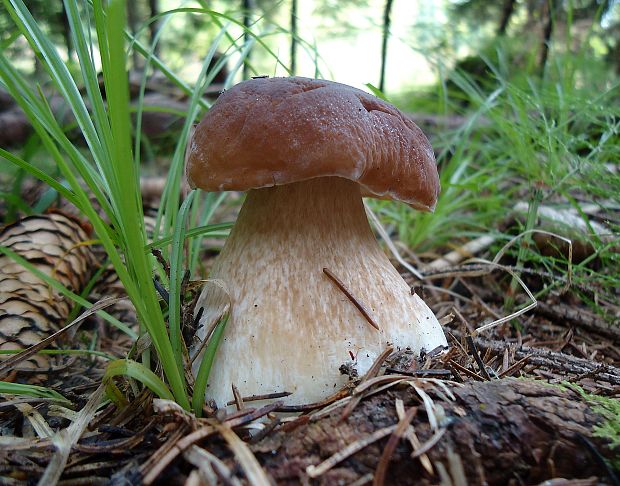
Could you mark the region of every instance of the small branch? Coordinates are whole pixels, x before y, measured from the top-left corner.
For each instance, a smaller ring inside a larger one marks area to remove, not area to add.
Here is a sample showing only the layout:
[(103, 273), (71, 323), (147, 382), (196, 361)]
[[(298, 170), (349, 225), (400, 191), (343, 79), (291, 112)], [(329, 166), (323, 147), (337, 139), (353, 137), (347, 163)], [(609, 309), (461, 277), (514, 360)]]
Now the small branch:
[(527, 355), (509, 367), (504, 371), (499, 374), (499, 379), (506, 377), (513, 376), (517, 372), (521, 370), (528, 362), (531, 356)]
[(205, 426), (183, 437), (186, 430), (184, 425), (175, 435), (160, 447), (160, 449), (150, 458), (158, 457), (159, 460), (144, 463), (141, 468), (140, 472), (144, 475), (142, 479), (143, 484), (148, 486), (153, 483), (164, 470), (173, 460), (184, 452), (188, 448), (198, 441), (202, 440), (216, 432), (215, 428), (211, 426)]
[(245, 410), (237, 413), (245, 412), (243, 414), (236, 416), (233, 416), (237, 414), (232, 414), (223, 421), (231, 428), (235, 428), (240, 426), (245, 425), (271, 413), (278, 410), (282, 405), (282, 401), (277, 401), (255, 410), (251, 409), (246, 409)]
[(234, 398), (234, 403), (237, 409), (237, 410), (241, 410), (245, 408), (243, 400), (241, 395), (238, 389), (234, 383), (231, 384), (232, 391)]
[(281, 405), (274, 410), (275, 412), (296, 413), (306, 412), (325, 407), (349, 395), (349, 391), (345, 389), (341, 390), (321, 401), (307, 404), (297, 405)]
[[(579, 376), (597, 369), (601, 365), (585, 359), (546, 349), (524, 346), (514, 347), (514, 344), (489, 339), (478, 336), (478, 347), (484, 350), (490, 349), (496, 353), (503, 353), (506, 348), (514, 349), (514, 357), (520, 360), (528, 356), (530, 365), (548, 369), (555, 373), (561, 373), (562, 377), (575, 381), (568, 377), (569, 373)], [(614, 386), (620, 386), (620, 368), (608, 364), (605, 372), (599, 371), (596, 376), (597, 381), (607, 383)], [(459, 372), (465, 373), (477, 380), (484, 381), (477, 374), (463, 368), (455, 362), (450, 359), (449, 366), (457, 368)], [(460, 330), (452, 329), (452, 333), (458, 340), (464, 335)]]
[(433, 261), (423, 269), (428, 272), (432, 272), (449, 268), (459, 263), (463, 260), (479, 254), (481, 251), (485, 250), (495, 242), (496, 236), (484, 235), (462, 245), (458, 248)]

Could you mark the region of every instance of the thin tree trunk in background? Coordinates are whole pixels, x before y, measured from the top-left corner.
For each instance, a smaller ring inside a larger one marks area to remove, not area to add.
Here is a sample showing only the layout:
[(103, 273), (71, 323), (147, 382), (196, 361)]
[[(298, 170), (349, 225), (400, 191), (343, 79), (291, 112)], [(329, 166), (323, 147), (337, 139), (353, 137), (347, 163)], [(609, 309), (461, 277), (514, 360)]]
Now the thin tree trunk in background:
[[(251, 24), (254, 5), (254, 0), (242, 0), (243, 18), (243, 24), (245, 29), (244, 34), (244, 47), (248, 45), (251, 41), (251, 37), (247, 30)], [(243, 72), (243, 79), (248, 79), (250, 76), (250, 53), (248, 52), (244, 61)]]
[[(138, 28), (139, 20), (139, 16), (137, 2), (133, 1), (129, 1), (127, 4), (127, 12), (128, 26), (131, 33), (135, 36), (137, 32)], [(140, 63), (140, 57), (137, 51), (134, 49), (132, 52), (132, 62), (133, 68), (138, 68)]]
[(548, 0), (543, 8), (546, 10), (546, 21), (543, 33), (543, 39), (539, 64), (539, 70), (543, 74), (548, 57), (550, 44), (553, 32), (553, 28), (557, 9), (557, 0)]
[(385, 92), (385, 75), (387, 59), (387, 46), (391, 22), (391, 18), (390, 18), (393, 0), (386, 0), (384, 11), (383, 20), (382, 45), (381, 54), (381, 68), (380, 77), (379, 88), (381, 92)]
[(59, 15), (59, 22), (63, 30), (62, 34), (67, 52), (67, 59), (71, 60), (73, 53), (73, 49), (70, 30), (69, 21), (65, 7), (64, 1), (63, 3)]
[(298, 33), (297, 20), (297, 10), (298, 4), (297, 0), (292, 0), (291, 6), (290, 29), (291, 38), (290, 53), (290, 66), (291, 74), (295, 76), (296, 70), (296, 57), (297, 37)]
[(502, 14), (498, 28), (497, 33), (498, 36), (502, 36), (506, 34), (507, 27), (514, 11), (515, 3), (516, 5), (516, 0), (505, 0), (504, 5), (502, 9)]
[(609, 52), (607, 56), (608, 61), (614, 68), (616, 74), (620, 75), (620, 42), (616, 42), (614, 46), (609, 48)]
[[(150, 38), (151, 44), (156, 37), (160, 27), (160, 20), (149, 23)], [(149, 0), (149, 5), (150, 15), (151, 19), (159, 14), (159, 9), (158, 0)], [(160, 47), (159, 43), (155, 45), (154, 52), (155, 56), (159, 56), (160, 51)]]

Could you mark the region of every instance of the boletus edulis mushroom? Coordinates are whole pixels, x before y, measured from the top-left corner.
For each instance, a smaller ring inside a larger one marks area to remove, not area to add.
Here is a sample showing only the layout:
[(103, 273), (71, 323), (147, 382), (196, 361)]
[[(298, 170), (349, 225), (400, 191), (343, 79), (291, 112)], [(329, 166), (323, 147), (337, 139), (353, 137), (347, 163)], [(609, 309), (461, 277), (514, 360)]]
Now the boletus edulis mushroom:
[[(235, 224), (208, 277), (222, 282), (231, 299), (230, 317), (210, 375), (207, 396), (221, 406), (232, 399), (232, 383), (246, 396), (286, 391), (293, 393), (285, 401), (295, 404), (315, 402), (329, 396), (348, 380), (338, 371), (342, 364), (352, 364), (362, 375), (390, 343), (395, 349), (410, 348), (415, 354), (447, 344), (437, 318), (419, 296), (414, 294), (380, 248), (366, 217), (362, 196), (395, 199), (420, 210), (433, 211), (440, 190), (433, 149), (420, 129), (395, 107), (358, 89), (333, 82), (298, 77), (250, 79), (235, 86), (220, 96), (195, 130), (188, 152), (187, 174), (190, 185), (208, 191), (249, 191)], [(205, 286), (195, 309), (208, 308), (214, 298), (211, 286)], [(202, 322), (196, 336), (205, 339), (206, 327)]]

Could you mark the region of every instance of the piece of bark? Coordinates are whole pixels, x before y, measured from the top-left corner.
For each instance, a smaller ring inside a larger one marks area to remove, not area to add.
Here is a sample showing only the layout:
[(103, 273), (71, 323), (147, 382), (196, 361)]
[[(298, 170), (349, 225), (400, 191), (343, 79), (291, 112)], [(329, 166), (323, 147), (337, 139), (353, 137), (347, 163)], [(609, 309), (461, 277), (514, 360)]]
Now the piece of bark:
[(620, 344), (620, 319), (617, 319), (612, 323), (607, 322), (600, 316), (593, 313), (586, 309), (580, 308), (562, 303), (556, 304), (550, 304), (539, 301), (537, 306), (534, 312), (543, 316), (557, 323), (574, 326), (610, 339), (616, 344)]
[[(467, 484), (505, 485), (510, 484), (533, 484), (553, 478), (585, 478), (596, 476), (602, 481), (607, 481), (607, 470), (583, 442), (584, 437), (604, 458), (614, 457), (605, 440), (593, 435), (593, 427), (603, 420), (577, 393), (538, 382), (513, 379), (504, 379), (461, 385), (449, 384), (455, 400), (443, 400), (426, 388), (444, 415), (438, 427), (446, 429), (445, 435), (426, 453), (434, 467), (434, 476), (425, 471), (419, 459), (412, 459), (410, 442), (401, 439), (389, 462), (385, 484), (396, 485), (422, 485), (439, 484), (439, 470), (453, 474), (453, 484), (464, 484), (454, 477), (462, 467)], [(399, 423), (394, 402), (400, 398), (406, 407), (420, 407), (412, 423), (419, 440), (423, 445), (433, 434), (421, 400), (410, 386), (375, 395), (361, 402), (346, 421), (340, 421), (341, 409), (326, 418), (301, 425), (292, 431), (273, 434), (252, 448), (263, 466), (279, 484), (348, 484), (375, 471), (389, 436), (375, 442), (310, 481), (306, 471), (308, 466), (315, 466), (347, 446), (381, 429)]]

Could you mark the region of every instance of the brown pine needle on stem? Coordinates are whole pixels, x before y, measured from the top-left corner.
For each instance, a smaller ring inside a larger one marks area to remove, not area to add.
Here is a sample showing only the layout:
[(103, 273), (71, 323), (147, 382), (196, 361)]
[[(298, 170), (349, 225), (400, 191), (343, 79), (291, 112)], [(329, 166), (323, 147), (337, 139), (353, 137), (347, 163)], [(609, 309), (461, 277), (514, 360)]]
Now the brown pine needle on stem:
[(327, 268), (323, 268), (323, 273), (331, 279), (335, 284), (342, 292), (360, 312), (370, 325), (378, 331), (382, 330), (380, 328), (364, 305), (355, 298), (352, 294), (346, 287), (342, 281), (332, 272)]

